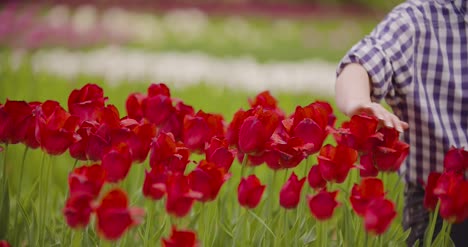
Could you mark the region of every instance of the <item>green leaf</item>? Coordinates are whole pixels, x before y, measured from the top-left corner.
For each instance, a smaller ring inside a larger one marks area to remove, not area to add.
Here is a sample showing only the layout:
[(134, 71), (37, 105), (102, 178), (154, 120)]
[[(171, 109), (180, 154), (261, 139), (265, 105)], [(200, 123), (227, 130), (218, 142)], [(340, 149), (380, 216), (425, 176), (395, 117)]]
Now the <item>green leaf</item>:
[(272, 236), (276, 238), (276, 236), (272, 230), (268, 227), (262, 219), (251, 210), (248, 210), (248, 212), (264, 226), (272, 235)]
[(0, 201), (0, 218), (2, 222), (0, 225), (0, 239), (6, 239), (6, 237), (8, 230), (9, 225), (10, 207), (10, 202), (8, 185), (8, 181), (5, 177), (0, 183), (4, 185), (1, 191), (2, 191), (2, 197)]
[(317, 239), (316, 225), (314, 225), (311, 229), (302, 236), (301, 239), (304, 245), (305, 245), (309, 244)]

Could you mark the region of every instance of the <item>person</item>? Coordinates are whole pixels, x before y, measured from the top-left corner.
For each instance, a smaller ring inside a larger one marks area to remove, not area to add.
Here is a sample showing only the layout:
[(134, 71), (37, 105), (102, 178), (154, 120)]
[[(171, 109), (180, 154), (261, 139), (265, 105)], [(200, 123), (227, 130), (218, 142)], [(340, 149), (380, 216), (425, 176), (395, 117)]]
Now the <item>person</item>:
[[(428, 222), (428, 212), (423, 208), (424, 189), (421, 181), (426, 181), (430, 172), (442, 172), (444, 156), (451, 146), (459, 148), (468, 146), (468, 0), (409, 0), (395, 7), (375, 28), (371, 33), (353, 46), (341, 61), (338, 67), (335, 89), (337, 107), (348, 116), (360, 113), (367, 113), (375, 116), (385, 125), (396, 129), (401, 132), (402, 139), (410, 145), (410, 152), (400, 171), (405, 179), (405, 201), (403, 213), (403, 228), (412, 229), (407, 241), (409, 247), (418, 240), (422, 243)], [(468, 246), (468, 222), (452, 226), (451, 238), (457, 246)], [(379, 103), (384, 99), (390, 107), (390, 111)]]

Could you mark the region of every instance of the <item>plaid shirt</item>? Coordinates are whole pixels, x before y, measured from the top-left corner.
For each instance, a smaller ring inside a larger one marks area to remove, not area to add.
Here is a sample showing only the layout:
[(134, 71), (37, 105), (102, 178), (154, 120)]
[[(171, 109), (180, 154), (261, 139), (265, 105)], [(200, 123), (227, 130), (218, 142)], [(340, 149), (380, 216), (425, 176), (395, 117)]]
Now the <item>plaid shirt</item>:
[(367, 69), (372, 84), (371, 97), (373, 101), (378, 102), (384, 98), (399, 118), (409, 123), (410, 129), (402, 134), (402, 139), (410, 145), (410, 153), (400, 171), (405, 174), (405, 180), (417, 183), (426, 181), (429, 173), (433, 171), (442, 172), (445, 154), (451, 146), (468, 148), (468, 25), (467, 0), (410, 0), (398, 6), (366, 37), (353, 47), (340, 63), (337, 73), (339, 74), (347, 63), (360, 63)]

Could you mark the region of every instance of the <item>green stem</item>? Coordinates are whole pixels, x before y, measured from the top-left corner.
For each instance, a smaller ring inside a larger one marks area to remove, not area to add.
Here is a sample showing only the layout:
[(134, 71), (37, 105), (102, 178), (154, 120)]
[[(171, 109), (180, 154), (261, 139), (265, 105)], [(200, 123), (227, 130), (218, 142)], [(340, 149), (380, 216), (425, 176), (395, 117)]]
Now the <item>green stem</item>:
[(17, 201), (17, 208), (15, 213), (14, 224), (14, 228), (13, 228), (15, 232), (14, 243), (18, 244), (19, 233), (20, 233), (19, 229), (17, 229), (18, 217), (20, 206), (19, 206), (21, 198), (22, 190), (22, 184), (24, 173), (24, 169), (26, 156), (29, 149), (28, 146), (25, 146), (25, 149), (23, 155), (22, 162), (20, 170), (20, 175), (18, 184)]
[(429, 247), (431, 246), (434, 232), (436, 223), (437, 222), (438, 214), (440, 207), (440, 199), (437, 204), (436, 208), (431, 218), (429, 227), (428, 229), (427, 236), (424, 242), (424, 246)]
[(45, 246), (45, 237), (46, 229), (45, 231), (46, 223), (46, 219), (48, 219), (48, 214), (49, 210), (47, 210), (48, 198), (48, 191), (50, 182), (51, 174), (51, 170), (52, 156), (49, 156), (49, 164), (46, 164), (46, 170), (45, 179), (42, 181), (44, 189), (42, 192), (41, 196), (43, 199), (42, 203), (43, 203), (41, 210), (41, 218), (42, 225), (40, 239), (40, 246)]
[(245, 169), (247, 165), (248, 161), (248, 154), (244, 154), (243, 160), (241, 166), (241, 178), (245, 177), (244, 176)]
[(6, 177), (7, 169), (7, 160), (8, 146), (8, 142), (5, 146), (5, 148), (3, 152), (4, 152), (3, 169), (2, 175), (4, 184), (3, 188), (5, 188), (6, 184), (6, 179), (7, 175)]
[(153, 214), (154, 208), (154, 202), (150, 200), (150, 202), (149, 200), (150, 205), (148, 208), (147, 220), (146, 225), (145, 233), (144, 244), (145, 247), (150, 246), (149, 239), (150, 234), (149, 234), (151, 226), (151, 222)]
[(44, 152), (43, 151), (42, 159), (40, 167), (39, 182), (39, 196), (38, 200), (39, 200), (38, 206), (39, 208), (38, 213), (39, 211), (38, 220), (38, 225), (36, 231), (36, 240), (38, 244), (41, 244), (41, 240), (44, 227), (43, 217), (42, 216), (44, 201), (43, 193), (44, 189), (44, 170), (46, 153)]
[[(447, 221), (446, 232), (448, 234), (444, 235), (450, 237), (452, 226), (452, 224), (448, 222)], [(446, 239), (444, 236), (444, 242), (443, 246), (447, 246), (446, 243)]]

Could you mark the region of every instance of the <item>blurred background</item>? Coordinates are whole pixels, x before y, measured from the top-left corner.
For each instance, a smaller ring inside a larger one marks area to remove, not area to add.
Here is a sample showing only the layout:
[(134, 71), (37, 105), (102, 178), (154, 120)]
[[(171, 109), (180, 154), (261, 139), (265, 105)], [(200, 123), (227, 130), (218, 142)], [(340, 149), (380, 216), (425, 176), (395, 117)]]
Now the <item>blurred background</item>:
[(150, 82), (165, 82), (174, 90), (202, 86), (196, 93), (213, 90), (223, 93), (232, 91), (257, 92), (262, 90), (323, 96), (332, 99), (336, 66), (339, 60), (352, 45), (371, 31), (390, 9), (397, 5), (401, 0), (177, 0), (62, 0), (0, 1), (0, 102), (10, 99), (43, 100), (52, 98), (64, 102), (69, 91), (87, 82), (99, 83), (104, 87), (125, 90), (119, 101), (134, 90), (144, 91)]

